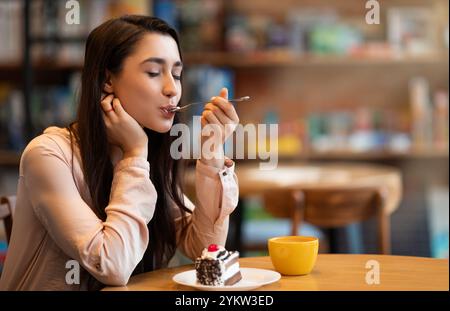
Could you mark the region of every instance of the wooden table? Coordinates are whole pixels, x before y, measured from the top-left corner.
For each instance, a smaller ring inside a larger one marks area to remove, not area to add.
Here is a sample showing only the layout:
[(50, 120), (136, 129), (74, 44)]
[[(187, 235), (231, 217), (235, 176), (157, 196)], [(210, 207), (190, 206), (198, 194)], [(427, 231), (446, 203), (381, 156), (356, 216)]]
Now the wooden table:
[[(279, 291), (412, 291), (449, 291), (449, 259), (435, 259), (429, 258), (379, 255), (319, 254), (315, 268), (311, 274), (304, 276), (282, 276), (278, 282), (261, 287), (256, 290)], [(103, 290), (114, 291), (135, 290), (158, 291), (194, 290), (192, 288), (180, 285), (172, 281), (174, 274), (193, 269), (193, 264), (174, 268), (163, 269), (135, 276), (131, 278), (127, 286), (121, 287), (108, 287)], [(251, 257), (239, 259), (241, 266), (274, 270), (269, 257)], [(371, 268), (366, 268), (366, 263), (370, 260), (375, 260), (379, 263), (380, 273), (380, 284), (367, 285), (366, 280), (366, 275)]]
[[(239, 188), (240, 202), (237, 209), (232, 214), (231, 221), (236, 228), (231, 248), (242, 251), (241, 246), (242, 217), (243, 201), (246, 196), (262, 193), (273, 190), (302, 190), (326, 188), (337, 188), (341, 187), (346, 189), (356, 186), (378, 187), (383, 189), (385, 196), (385, 207), (387, 214), (391, 214), (398, 208), (402, 195), (402, 178), (399, 170), (388, 166), (367, 164), (333, 163), (293, 163), (287, 164), (279, 163), (275, 170), (261, 170), (258, 164), (244, 163), (236, 163), (235, 171), (239, 181)], [(193, 198), (195, 193), (195, 169), (189, 169), (186, 174), (186, 193)], [(330, 247), (333, 251), (337, 248), (332, 228), (330, 231)]]

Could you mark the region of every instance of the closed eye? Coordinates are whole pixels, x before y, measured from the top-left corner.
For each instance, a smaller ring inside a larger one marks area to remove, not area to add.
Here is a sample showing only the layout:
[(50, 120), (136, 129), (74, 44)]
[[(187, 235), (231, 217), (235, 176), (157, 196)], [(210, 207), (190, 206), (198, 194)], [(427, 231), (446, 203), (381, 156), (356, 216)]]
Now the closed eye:
[[(147, 74), (151, 77), (156, 77), (160, 75), (160, 73), (158, 72), (147, 72)], [(181, 76), (179, 75), (172, 75), (175, 80), (181, 80)]]

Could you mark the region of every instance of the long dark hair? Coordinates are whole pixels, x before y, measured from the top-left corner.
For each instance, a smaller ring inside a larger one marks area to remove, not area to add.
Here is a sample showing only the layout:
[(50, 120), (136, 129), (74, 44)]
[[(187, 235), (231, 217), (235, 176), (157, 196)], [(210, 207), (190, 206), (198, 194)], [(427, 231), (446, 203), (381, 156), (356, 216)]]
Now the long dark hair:
[[(171, 36), (176, 42), (181, 56), (181, 52), (177, 32), (162, 20), (154, 17), (134, 15), (127, 15), (107, 21), (93, 30), (87, 38), (82, 79), (81, 93), (76, 121), (69, 126), (70, 134), (74, 136), (79, 147), (84, 177), (92, 198), (92, 208), (101, 220), (106, 220), (105, 208), (109, 203), (110, 192), (113, 176), (113, 167), (109, 155), (110, 147), (108, 143), (105, 125), (103, 120), (100, 102), (107, 71), (116, 74), (121, 71), (124, 59), (131, 53), (136, 44), (146, 33), (153, 32)], [(148, 226), (149, 232), (149, 243), (143, 259), (135, 269), (133, 274), (139, 273), (166, 266), (176, 250), (176, 242), (174, 216), (169, 204), (176, 204), (180, 210), (180, 214), (184, 216), (186, 212), (191, 213), (184, 203), (182, 188), (179, 177), (183, 167), (179, 160), (174, 160), (170, 155), (170, 143), (177, 138), (169, 133), (159, 133), (149, 129), (144, 129), (149, 139), (148, 154), (148, 160), (150, 164), (150, 178), (156, 189), (158, 194), (154, 215)], [(186, 219), (183, 217), (182, 224), (184, 231), (186, 228)], [(175, 115), (174, 124), (180, 122)]]

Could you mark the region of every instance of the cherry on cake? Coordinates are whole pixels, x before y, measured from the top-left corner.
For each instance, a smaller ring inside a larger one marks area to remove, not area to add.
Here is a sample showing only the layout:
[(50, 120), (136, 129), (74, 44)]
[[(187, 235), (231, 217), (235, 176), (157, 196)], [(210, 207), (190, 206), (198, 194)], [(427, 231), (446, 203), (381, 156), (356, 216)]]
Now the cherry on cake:
[(198, 257), (195, 262), (196, 275), (198, 283), (203, 285), (214, 286), (233, 285), (242, 279), (242, 278), (239, 266), (239, 252), (235, 251), (228, 251), (222, 246), (212, 244), (202, 251), (201, 257)]

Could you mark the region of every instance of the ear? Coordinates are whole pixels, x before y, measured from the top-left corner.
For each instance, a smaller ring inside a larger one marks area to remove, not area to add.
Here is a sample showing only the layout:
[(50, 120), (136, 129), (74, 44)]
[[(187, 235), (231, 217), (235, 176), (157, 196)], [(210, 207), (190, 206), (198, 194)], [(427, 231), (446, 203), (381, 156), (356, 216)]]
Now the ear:
[(103, 91), (109, 94), (114, 93), (114, 90), (112, 82), (111, 75), (109, 71), (106, 71), (106, 80), (103, 87)]

